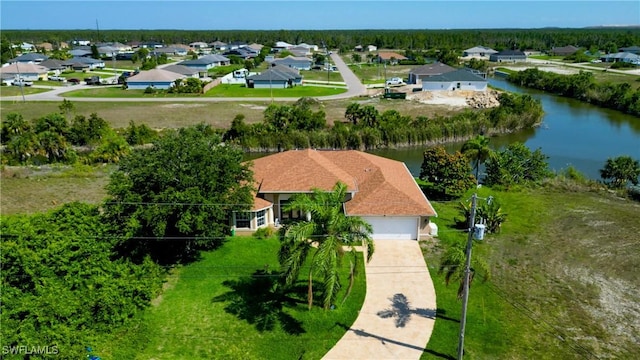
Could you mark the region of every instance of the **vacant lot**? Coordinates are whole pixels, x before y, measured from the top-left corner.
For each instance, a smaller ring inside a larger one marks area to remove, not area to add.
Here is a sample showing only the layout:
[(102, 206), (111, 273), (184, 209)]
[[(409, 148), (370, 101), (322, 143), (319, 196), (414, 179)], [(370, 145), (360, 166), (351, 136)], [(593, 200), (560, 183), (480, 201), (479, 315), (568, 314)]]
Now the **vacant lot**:
[[(166, 128), (179, 128), (203, 122), (218, 128), (228, 128), (234, 117), (239, 114), (243, 114), (247, 123), (259, 122), (263, 120), (263, 113), (267, 106), (271, 104), (271, 100), (259, 101), (217, 102), (181, 102), (177, 103), (165, 102), (160, 103), (134, 102), (76, 102), (72, 101), (75, 107), (75, 114), (87, 116), (95, 112), (116, 128), (126, 127), (131, 120), (139, 124), (143, 123), (153, 128), (159, 129)], [(453, 111), (446, 105), (427, 105), (412, 101), (396, 100), (363, 97), (351, 99), (322, 102), (321, 107), (325, 111), (327, 122), (331, 124), (335, 121), (345, 121), (344, 115), (347, 107), (351, 102), (357, 102), (363, 105), (374, 105), (379, 112), (393, 109), (414, 117), (421, 116), (449, 115)], [(61, 102), (12, 102), (2, 101), (0, 105), (0, 112), (3, 118), (10, 112), (19, 112), (27, 119), (34, 119), (53, 112), (59, 112), (59, 106)], [(277, 105), (287, 103), (278, 101)]]
[[(475, 359), (497, 358), (504, 359), (545, 359), (634, 358), (640, 351), (640, 278), (636, 275), (640, 262), (640, 250), (638, 241), (640, 204), (619, 198), (606, 192), (568, 191), (557, 188), (546, 188), (506, 192), (484, 188), (480, 192), (480, 197), (496, 196), (508, 217), (501, 234), (488, 236), (485, 241), (474, 245), (473, 257), (487, 261), (492, 270), (492, 278), (484, 284), (476, 278), (471, 289), (465, 341), (466, 358)], [(455, 356), (461, 304), (456, 298), (458, 282), (445, 287), (443, 276), (435, 275), (434, 280), (438, 297), (438, 318), (428, 353)], [(456, 218), (461, 218), (454, 203), (436, 203), (442, 243), (465, 241), (467, 235), (455, 226)], [(439, 263), (440, 246), (427, 246), (425, 255), (435, 274)]]

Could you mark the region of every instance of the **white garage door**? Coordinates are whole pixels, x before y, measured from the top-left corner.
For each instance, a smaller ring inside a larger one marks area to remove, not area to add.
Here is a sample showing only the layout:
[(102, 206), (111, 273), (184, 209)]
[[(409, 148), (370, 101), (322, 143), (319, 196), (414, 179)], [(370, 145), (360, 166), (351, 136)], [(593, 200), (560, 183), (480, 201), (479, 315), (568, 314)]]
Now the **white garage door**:
[(372, 238), (375, 240), (390, 240), (399, 239), (414, 240), (418, 238), (417, 234), (418, 230), (418, 217), (365, 217), (362, 218), (373, 226), (373, 231)]

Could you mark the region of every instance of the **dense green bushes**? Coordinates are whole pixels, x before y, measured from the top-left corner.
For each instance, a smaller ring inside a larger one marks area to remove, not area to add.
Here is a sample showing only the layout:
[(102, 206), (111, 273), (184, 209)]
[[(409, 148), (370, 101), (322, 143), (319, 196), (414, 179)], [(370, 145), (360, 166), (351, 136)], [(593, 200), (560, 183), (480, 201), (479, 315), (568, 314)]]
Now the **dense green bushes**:
[[(1, 142), (4, 147), (2, 153), (2, 163), (12, 165), (38, 165), (54, 163), (74, 163), (78, 161), (85, 163), (115, 163), (130, 151), (131, 146), (148, 143), (158, 135), (145, 125), (136, 126), (132, 121), (124, 131), (124, 137), (111, 128), (106, 121), (93, 112), (88, 118), (82, 115), (77, 115), (70, 123), (64, 115), (57, 113), (52, 113), (31, 121), (26, 121), (19, 113), (8, 113), (2, 124), (1, 135)], [(61, 111), (68, 113), (73, 106), (70, 102), (65, 102), (68, 109), (61, 106)]]
[(522, 71), (513, 73), (508, 76), (508, 80), (519, 85), (547, 91), (556, 94), (592, 103), (596, 105), (613, 109), (637, 116), (640, 116), (640, 88), (633, 90), (630, 84), (626, 83), (615, 84), (607, 83), (597, 83), (592, 73), (581, 71), (577, 74), (571, 75), (564, 75), (547, 72), (536, 69), (529, 69)]
[(11, 216), (1, 218), (2, 248), (0, 255), (0, 264), (2, 271), (1, 334), (3, 346), (34, 345), (56, 347), (64, 358), (80, 358), (85, 356), (84, 348), (103, 335), (123, 325), (140, 310), (146, 307), (159, 290), (162, 282), (162, 270), (147, 258), (136, 264), (118, 256), (113, 250), (114, 239), (106, 235), (106, 229), (97, 206), (72, 203), (45, 214)]
[(476, 111), (468, 110), (451, 117), (419, 117), (413, 118), (393, 110), (386, 111), (382, 114), (372, 105), (362, 106), (356, 103), (349, 105), (345, 113), (346, 122), (336, 122), (333, 127), (326, 127), (324, 112), (320, 109), (314, 112), (311, 105), (303, 100), (293, 106), (285, 105), (271, 105), (265, 112), (265, 122), (247, 125), (241, 115), (235, 118), (230, 129), (224, 135), (225, 140), (238, 144), (247, 150), (266, 151), (299, 148), (371, 149), (395, 146), (430, 144), (464, 140), (477, 134), (491, 135), (509, 133), (536, 126), (541, 120), (543, 112), (540, 102), (527, 95), (519, 95), (503, 93), (500, 97), (501, 106), (488, 110)]

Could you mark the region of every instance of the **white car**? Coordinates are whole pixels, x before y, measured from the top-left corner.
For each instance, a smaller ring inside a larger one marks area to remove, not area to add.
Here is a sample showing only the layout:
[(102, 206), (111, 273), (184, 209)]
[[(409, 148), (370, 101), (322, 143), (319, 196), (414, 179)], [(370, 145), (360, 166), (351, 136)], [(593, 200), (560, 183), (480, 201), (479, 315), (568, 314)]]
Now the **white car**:
[(48, 80), (53, 81), (59, 81), (63, 82), (67, 80), (66, 79), (65, 77), (54, 75), (50, 75), (52, 76), (48, 76)]
[(402, 79), (398, 77), (393, 77), (395, 78), (388, 79), (386, 82), (387, 85), (399, 85), (404, 84), (403, 79)]
[(592, 63), (601, 63), (602, 61), (603, 60), (595, 59), (590, 61)]
[(33, 85), (33, 82), (24, 80), (25, 79), (17, 79), (19, 80), (14, 80), (12, 84), (15, 86), (24, 86), (28, 87)]

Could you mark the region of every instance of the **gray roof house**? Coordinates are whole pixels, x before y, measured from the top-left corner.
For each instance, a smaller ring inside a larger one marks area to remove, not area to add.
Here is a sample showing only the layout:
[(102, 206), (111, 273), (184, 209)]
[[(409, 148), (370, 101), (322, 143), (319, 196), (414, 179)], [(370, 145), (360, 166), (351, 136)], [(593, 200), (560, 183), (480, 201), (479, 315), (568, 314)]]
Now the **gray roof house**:
[(555, 47), (550, 50), (550, 54), (557, 56), (567, 56), (575, 54), (579, 49), (580, 48), (570, 45), (562, 47)]
[(457, 90), (478, 91), (485, 91), (487, 88), (488, 81), (484, 78), (466, 69), (461, 69), (445, 73), (440, 75), (436, 75), (422, 80), (422, 91), (453, 91)]
[(206, 71), (211, 68), (218, 66), (224, 66), (229, 65), (230, 61), (227, 57), (221, 55), (215, 54), (210, 55), (206, 55), (194, 60), (186, 60), (177, 64), (192, 68), (201, 71)]
[(613, 53), (601, 56), (601, 60), (604, 62), (620, 62), (618, 61), (632, 63), (640, 66), (640, 55), (628, 52), (619, 52), (617, 53)]
[(39, 65), (46, 67), (49, 71), (64, 70), (66, 67), (63, 65), (64, 61), (55, 59), (48, 59), (46, 60), (41, 62)]
[(408, 78), (408, 84), (417, 84), (421, 83), (423, 79), (433, 76), (440, 75), (449, 72), (455, 71), (456, 69), (450, 66), (443, 63), (437, 62), (435, 63), (423, 65), (414, 69), (410, 70)]
[(70, 52), (68, 53), (74, 57), (82, 57), (86, 56), (91, 55), (91, 51), (82, 49), (74, 49), (69, 51)]
[(519, 50), (506, 50), (490, 55), (489, 59), (493, 62), (513, 62), (526, 61), (526, 54)]
[(103, 60), (97, 60), (92, 58), (86, 57), (75, 57), (65, 61), (61, 64), (67, 67), (79, 68), (75, 64), (80, 64), (84, 65), (90, 69), (100, 68), (104, 68), (105, 64)]
[(272, 63), (276, 65), (281, 65), (299, 70), (311, 70), (312, 60), (305, 57), (298, 57), (288, 56), (281, 59), (274, 59)]
[(252, 88), (287, 88), (302, 83), (302, 77), (296, 70), (281, 65), (277, 65), (266, 70), (259, 74), (247, 77), (247, 87)]
[(199, 76), (199, 71), (196, 69), (182, 65), (177, 65), (173, 64), (175, 65), (170, 65), (163, 68), (164, 70), (169, 71), (189, 77), (198, 78)]
[(48, 56), (38, 53), (26, 53), (20, 55), (10, 60), (9, 59), (9, 63), (21, 62), (22, 63), (36, 63), (36, 64), (48, 59)]
[(621, 53), (622, 52), (626, 52), (635, 54), (640, 55), (640, 47), (638, 46), (629, 46), (631, 47), (626, 47), (620, 48)]
[(127, 89), (145, 89), (148, 87), (153, 87), (157, 89), (168, 89), (174, 86), (176, 80), (185, 78), (185, 75), (180, 74), (162, 69), (151, 69), (153, 70), (143, 71), (136, 75), (130, 77), (126, 79)]
[(495, 50), (487, 47), (481, 46), (480, 45), (464, 50), (463, 53), (463, 57), (470, 57), (487, 58), (492, 54), (499, 52)]

